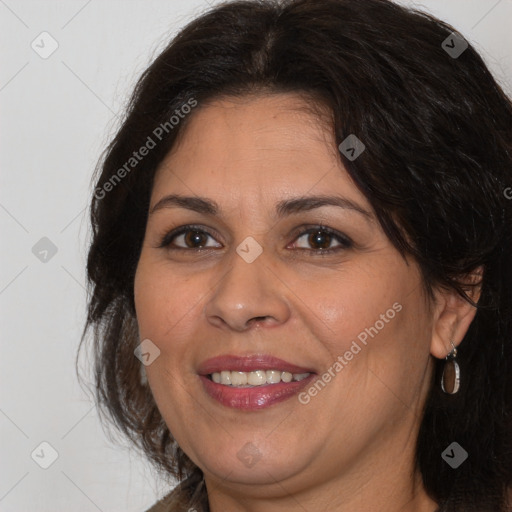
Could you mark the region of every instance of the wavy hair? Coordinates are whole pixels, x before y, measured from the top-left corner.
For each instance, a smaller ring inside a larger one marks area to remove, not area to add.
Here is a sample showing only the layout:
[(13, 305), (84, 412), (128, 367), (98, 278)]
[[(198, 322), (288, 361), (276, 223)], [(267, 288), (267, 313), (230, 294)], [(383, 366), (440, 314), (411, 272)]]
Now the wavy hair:
[[(113, 423), (164, 474), (184, 482), (173, 492), (171, 510), (197, 503), (197, 507), (209, 508), (201, 471), (176, 444), (159, 411), (148, 386), (140, 381), (140, 364), (133, 351), (139, 342), (133, 291), (134, 276), (142, 244), (155, 171), (186, 126), (194, 111), (170, 129), (168, 120), (196, 100), (198, 105), (223, 96), (292, 92), (308, 95), (316, 112), (328, 107), (337, 144), (353, 133), (367, 146), (363, 156), (351, 162), (340, 153), (341, 161), (375, 211), (385, 233), (402, 255), (410, 255), (418, 262), (426, 289), (450, 288), (470, 301), (463, 279), (482, 265), (484, 269), (476, 315), (457, 351), (462, 377), (460, 392), (454, 395), (443, 394), (438, 383), (444, 362), (437, 359), (417, 441), (416, 460), (427, 492), (445, 512), (501, 512), (507, 509), (507, 488), (512, 485), (512, 182), (512, 104), (471, 44), (459, 56), (450, 55), (443, 43), (456, 29), (430, 15), (383, 0), (251, 0), (227, 2), (214, 7), (184, 27), (139, 78), (121, 126), (99, 161), (91, 207), (92, 238), (88, 253), (87, 272), (90, 293), (87, 319), (80, 346), (92, 330), (95, 397), (103, 417)], [(454, 439), (470, 453), (467, 461), (454, 471), (442, 460), (441, 453)], [(147, 144), (150, 136), (157, 143), (143, 158), (132, 160), (135, 151)]]

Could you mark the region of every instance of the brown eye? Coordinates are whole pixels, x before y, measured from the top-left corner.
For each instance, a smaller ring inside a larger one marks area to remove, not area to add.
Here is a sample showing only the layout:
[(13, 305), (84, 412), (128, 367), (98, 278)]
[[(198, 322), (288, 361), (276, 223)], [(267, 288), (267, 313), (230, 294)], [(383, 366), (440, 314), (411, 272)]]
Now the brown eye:
[[(304, 239), (304, 242), (296, 243), (294, 244), (295, 248), (303, 249), (315, 253), (319, 255), (326, 254), (349, 248), (352, 246), (352, 241), (344, 235), (328, 228), (318, 226), (303, 232), (295, 239), (297, 240)], [(338, 244), (332, 247), (333, 242)]]
[(183, 226), (172, 231), (164, 236), (159, 245), (160, 248), (167, 248), (173, 250), (194, 250), (211, 247), (219, 247), (219, 245), (207, 245), (209, 239), (213, 239), (212, 235), (203, 229), (192, 226)]
[(309, 234), (308, 241), (314, 248), (324, 249), (328, 249), (331, 243), (332, 236), (329, 234), (321, 231), (317, 231), (319, 232)]
[(183, 238), (184, 242), (188, 247), (195, 248), (196, 244), (200, 246), (204, 246), (206, 244), (207, 236), (204, 232), (192, 230), (185, 232)]

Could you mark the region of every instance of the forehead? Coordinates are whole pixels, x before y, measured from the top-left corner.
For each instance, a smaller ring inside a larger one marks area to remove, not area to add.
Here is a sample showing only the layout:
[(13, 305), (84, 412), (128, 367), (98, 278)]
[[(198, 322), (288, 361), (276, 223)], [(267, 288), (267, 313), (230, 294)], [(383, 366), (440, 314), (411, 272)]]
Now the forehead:
[(281, 197), (285, 195), (305, 195), (311, 192), (326, 194), (336, 191), (365, 202), (363, 197), (344, 168), (337, 148), (330, 115), (324, 106), (303, 95), (281, 94), (220, 98), (198, 106), (193, 112), (174, 147), (162, 162), (155, 177), (152, 204), (164, 193), (180, 193), (228, 197), (257, 201), (264, 197)]

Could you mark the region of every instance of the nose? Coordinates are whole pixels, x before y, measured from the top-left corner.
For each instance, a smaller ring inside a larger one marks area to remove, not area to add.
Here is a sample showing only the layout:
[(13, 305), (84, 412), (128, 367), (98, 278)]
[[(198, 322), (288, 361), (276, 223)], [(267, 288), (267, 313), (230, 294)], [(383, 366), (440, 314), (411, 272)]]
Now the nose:
[(250, 264), (234, 252), (217, 286), (205, 306), (205, 312), (208, 322), (217, 327), (242, 332), (252, 327), (275, 327), (286, 322), (290, 315), (290, 310), (286, 298), (286, 286), (277, 276), (274, 270), (264, 263), (264, 253)]

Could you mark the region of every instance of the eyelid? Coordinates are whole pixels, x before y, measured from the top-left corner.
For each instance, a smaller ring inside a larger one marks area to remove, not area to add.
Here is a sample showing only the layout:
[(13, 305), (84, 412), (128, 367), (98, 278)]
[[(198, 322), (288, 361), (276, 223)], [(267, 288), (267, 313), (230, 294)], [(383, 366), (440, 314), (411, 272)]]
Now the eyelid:
[(327, 226), (322, 224), (307, 224), (296, 227), (292, 232), (291, 235), (295, 237), (294, 240), (307, 234), (310, 234), (319, 231), (324, 232), (338, 239), (339, 239), (340, 243), (348, 246), (353, 245), (353, 241), (345, 234)]
[[(292, 243), (303, 236), (319, 231), (326, 233), (334, 238), (338, 241), (339, 245), (335, 247), (327, 249), (317, 249), (299, 248), (299, 250), (317, 254), (321, 256), (331, 254), (339, 250), (351, 248), (355, 243), (347, 235), (322, 224), (305, 224), (295, 228), (289, 236), (293, 236)], [(157, 248), (164, 248), (169, 250), (202, 252), (207, 251), (212, 248), (198, 248), (170, 247), (171, 241), (177, 237), (182, 235), (190, 231), (196, 231), (206, 234), (215, 239), (219, 236), (209, 228), (201, 225), (189, 224), (180, 226), (166, 233), (162, 238)]]
[[(172, 239), (177, 237), (190, 231), (196, 231), (204, 233), (208, 235), (213, 238), (219, 237), (215, 231), (205, 227), (206, 226), (191, 224), (186, 224), (173, 229), (170, 231), (165, 233), (161, 239), (158, 248), (169, 248)], [(191, 248), (173, 247), (170, 249), (194, 251), (195, 250)]]

